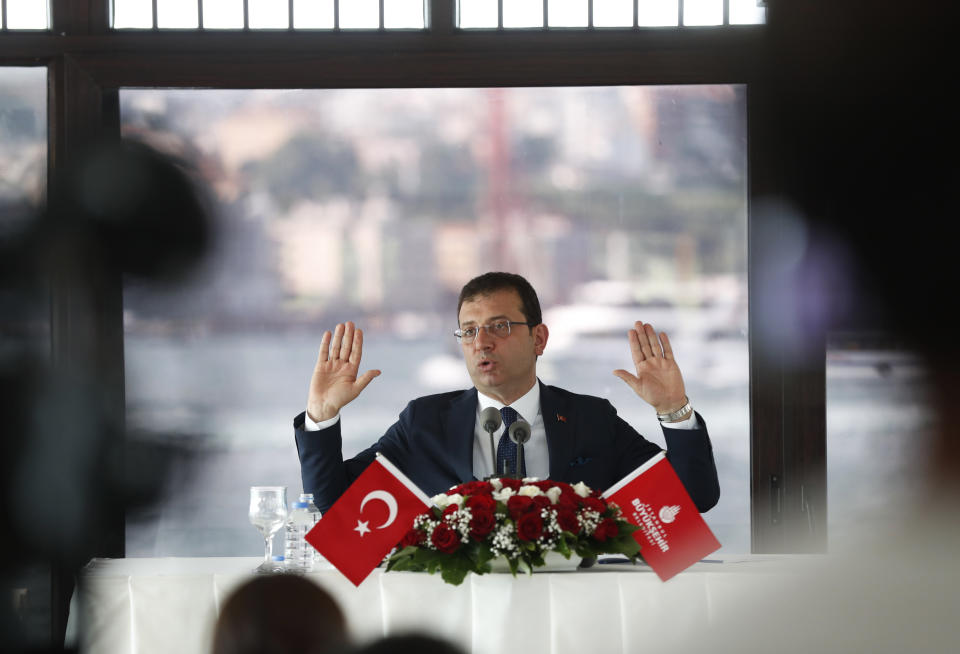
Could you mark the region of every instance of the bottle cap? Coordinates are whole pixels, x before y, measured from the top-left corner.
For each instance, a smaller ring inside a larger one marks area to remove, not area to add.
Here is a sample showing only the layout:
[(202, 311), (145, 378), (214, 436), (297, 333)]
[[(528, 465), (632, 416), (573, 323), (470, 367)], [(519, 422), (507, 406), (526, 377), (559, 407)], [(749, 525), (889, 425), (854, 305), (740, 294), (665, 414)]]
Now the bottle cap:
[(280, 562), (284, 561), (284, 555), (273, 555), (272, 558), (273, 561)]
[(304, 508), (308, 508), (308, 503), (306, 502), (299, 501), (294, 503), (293, 504), (293, 508), (298, 509)]
[(312, 493), (302, 493), (299, 497), (299, 501), (306, 502), (308, 503), (313, 501), (314, 497)]

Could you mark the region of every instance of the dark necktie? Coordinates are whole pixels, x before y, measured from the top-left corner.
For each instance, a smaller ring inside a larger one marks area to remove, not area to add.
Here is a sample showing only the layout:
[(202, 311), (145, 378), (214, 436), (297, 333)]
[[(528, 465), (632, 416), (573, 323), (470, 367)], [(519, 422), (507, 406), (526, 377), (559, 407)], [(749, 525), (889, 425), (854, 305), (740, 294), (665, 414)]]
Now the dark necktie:
[[(509, 427), (516, 421), (519, 416), (518, 412), (510, 407), (504, 407), (499, 410), (503, 419), (504, 431), (499, 441), (497, 449), (497, 466), (496, 475), (509, 475), (514, 474), (517, 469), (518, 457), (518, 447), (509, 437)], [(521, 467), (520, 476), (525, 478), (526, 474), (525, 464)], [(504, 462), (507, 462), (506, 469), (506, 473), (504, 473)]]

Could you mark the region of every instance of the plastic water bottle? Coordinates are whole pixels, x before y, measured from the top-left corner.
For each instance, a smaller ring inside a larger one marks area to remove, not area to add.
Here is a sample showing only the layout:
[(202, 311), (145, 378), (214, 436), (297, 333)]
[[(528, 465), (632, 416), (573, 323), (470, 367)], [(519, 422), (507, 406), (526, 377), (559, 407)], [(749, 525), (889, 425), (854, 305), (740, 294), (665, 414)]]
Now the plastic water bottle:
[(311, 570), (313, 563), (312, 555), (313, 549), (305, 540), (305, 535), (314, 525), (313, 518), (308, 509), (309, 503), (300, 501), (292, 503), (285, 530), (285, 564), (288, 572), (305, 572)]
[[(300, 502), (307, 502), (307, 512), (311, 515), (312, 521), (309, 528), (312, 528), (321, 518), (321, 512), (315, 504), (312, 493), (302, 493), (299, 499)], [(307, 546), (310, 557), (310, 565), (308, 565), (307, 570), (312, 569), (316, 562), (323, 561), (323, 558), (317, 550), (307, 542)]]

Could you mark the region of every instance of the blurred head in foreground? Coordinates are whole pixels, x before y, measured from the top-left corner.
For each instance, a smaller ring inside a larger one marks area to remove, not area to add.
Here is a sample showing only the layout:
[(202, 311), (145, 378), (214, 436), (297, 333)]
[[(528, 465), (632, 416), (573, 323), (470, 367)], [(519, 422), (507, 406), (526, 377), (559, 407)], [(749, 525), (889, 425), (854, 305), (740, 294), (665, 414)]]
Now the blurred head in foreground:
[(320, 654), (345, 651), (347, 645), (346, 623), (343, 613), (331, 595), (312, 582), (300, 576), (288, 575), (268, 575), (254, 578), (241, 586), (230, 595), (223, 607), (216, 624), (212, 654)]
[(355, 654), (467, 654), (464, 650), (447, 640), (425, 634), (410, 633), (404, 634), (390, 635), (372, 642), (355, 650)]

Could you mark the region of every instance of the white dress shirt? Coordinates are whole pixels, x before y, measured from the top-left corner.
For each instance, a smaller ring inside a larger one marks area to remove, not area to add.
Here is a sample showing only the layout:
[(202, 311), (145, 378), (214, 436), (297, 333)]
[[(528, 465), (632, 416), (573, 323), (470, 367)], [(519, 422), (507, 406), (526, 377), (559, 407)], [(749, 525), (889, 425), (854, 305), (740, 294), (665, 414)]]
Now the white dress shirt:
[[(529, 391), (510, 405), (523, 419), (531, 425), (531, 435), (529, 440), (524, 446), (524, 454), (525, 468), (528, 476), (546, 479), (549, 471), (549, 460), (544, 423), (540, 410), (540, 390), (539, 383), (535, 383)], [(479, 480), (494, 473), (494, 459), (497, 446), (505, 430), (503, 423), (493, 434), (493, 451), (488, 433), (484, 431), (480, 422), (480, 413), (489, 406), (499, 410), (506, 405), (478, 391), (478, 402), (474, 434), (473, 461), (473, 474)]]

